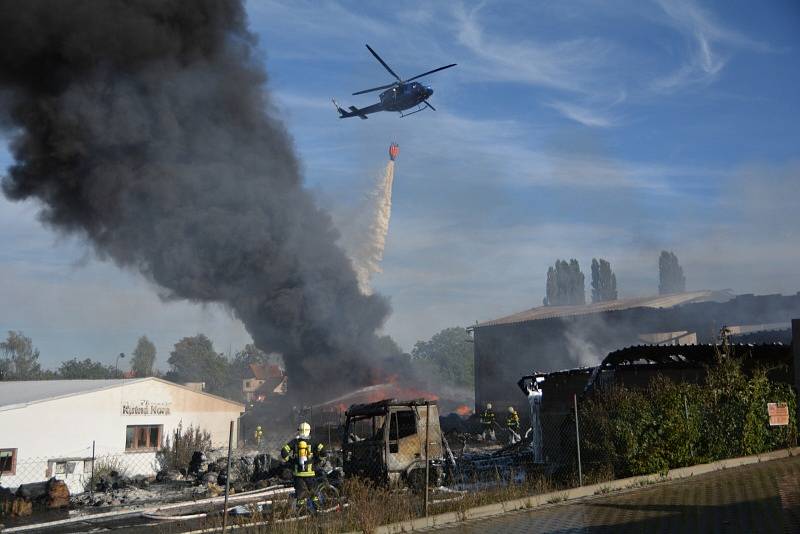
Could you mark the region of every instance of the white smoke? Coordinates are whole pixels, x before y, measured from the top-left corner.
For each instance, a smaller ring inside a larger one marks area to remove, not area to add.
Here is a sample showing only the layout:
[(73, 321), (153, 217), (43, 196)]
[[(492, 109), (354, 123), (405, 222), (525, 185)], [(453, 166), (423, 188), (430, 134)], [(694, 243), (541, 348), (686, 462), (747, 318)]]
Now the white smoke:
[(391, 216), (393, 179), (394, 173), (394, 161), (389, 160), (382, 175), (377, 182), (374, 188), (367, 196), (370, 215), (367, 229), (352, 255), (352, 260), (361, 292), (366, 295), (372, 294), (371, 279), (374, 274), (382, 272), (380, 264), (382, 260)]

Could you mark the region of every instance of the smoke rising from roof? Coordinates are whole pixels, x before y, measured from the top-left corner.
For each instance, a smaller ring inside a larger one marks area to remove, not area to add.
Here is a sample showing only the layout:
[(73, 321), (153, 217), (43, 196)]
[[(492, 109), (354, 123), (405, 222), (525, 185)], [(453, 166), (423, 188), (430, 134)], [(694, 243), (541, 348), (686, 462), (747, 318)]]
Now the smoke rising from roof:
[(364, 363), (375, 347), (375, 333), (389, 313), (388, 301), (378, 295), (362, 296), (349, 260), (335, 242), (338, 236), (327, 213), (319, 209), (301, 183), (300, 166), (284, 126), (267, 113), (273, 103), (266, 89), (266, 74), (255, 53), (255, 39), (248, 31), (243, 3), (208, 0), (68, 2), (50, 1), (0, 4), (0, 125), (13, 135), (11, 149), (15, 162), (1, 185), (10, 200), (37, 199), (41, 204), (40, 220), (58, 231), (86, 237), (101, 258), (140, 272), (161, 287), (165, 298), (224, 304), (244, 324), (260, 349), (284, 353), (293, 391), (314, 392), (324, 385), (326, 397), (340, 386), (362, 385), (371, 379), (355, 363)]

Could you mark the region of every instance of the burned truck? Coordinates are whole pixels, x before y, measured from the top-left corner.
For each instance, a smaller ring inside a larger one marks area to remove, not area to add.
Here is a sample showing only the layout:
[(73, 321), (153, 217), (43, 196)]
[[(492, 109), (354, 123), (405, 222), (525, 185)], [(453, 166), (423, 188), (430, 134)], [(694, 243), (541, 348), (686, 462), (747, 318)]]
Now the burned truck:
[(421, 399), (406, 401), (388, 399), (373, 403), (353, 405), (347, 410), (343, 443), (343, 466), (346, 477), (357, 476), (388, 484), (404, 484), (416, 488), (424, 487), (426, 464), (428, 464), (430, 484), (435, 484), (441, 479), (443, 471), (443, 449), (437, 402)]

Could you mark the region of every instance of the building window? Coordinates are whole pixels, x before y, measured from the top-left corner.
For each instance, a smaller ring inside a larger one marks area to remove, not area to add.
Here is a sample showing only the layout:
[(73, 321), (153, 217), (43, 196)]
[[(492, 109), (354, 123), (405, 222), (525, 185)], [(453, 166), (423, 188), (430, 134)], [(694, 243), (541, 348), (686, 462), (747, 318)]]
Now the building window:
[(0, 475), (15, 475), (16, 463), (17, 449), (0, 449)]
[(126, 442), (125, 447), (126, 451), (156, 450), (161, 444), (161, 438), (163, 425), (132, 425), (126, 427)]

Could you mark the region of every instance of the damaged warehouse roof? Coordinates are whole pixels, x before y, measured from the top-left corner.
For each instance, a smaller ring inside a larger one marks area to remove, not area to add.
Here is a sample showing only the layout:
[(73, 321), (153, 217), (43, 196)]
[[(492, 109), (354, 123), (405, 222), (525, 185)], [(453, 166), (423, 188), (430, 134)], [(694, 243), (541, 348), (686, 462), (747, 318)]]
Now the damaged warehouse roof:
[(582, 315), (611, 311), (616, 311), (634, 308), (668, 308), (690, 303), (713, 301), (724, 302), (731, 299), (732, 295), (723, 291), (702, 290), (698, 291), (646, 297), (640, 297), (593, 303), (582, 305), (558, 306), (541, 306), (500, 318), (479, 323), (475, 327), (480, 327), (519, 323), (539, 320)]
[[(676, 364), (701, 365), (711, 365), (716, 363), (721, 346), (712, 344), (694, 344), (690, 345), (641, 345), (628, 347), (609, 353), (598, 367), (608, 368), (640, 362), (664, 365)], [(744, 359), (748, 359), (784, 361), (790, 364), (791, 348), (780, 343), (756, 344), (729, 344), (732, 353), (741, 355)]]
[[(628, 347), (609, 353), (599, 365), (593, 369), (584, 391), (590, 390), (599, 374), (616, 368), (653, 366), (659, 369), (676, 368), (703, 368), (714, 365), (719, 362), (724, 350), (721, 345), (711, 344), (694, 344), (690, 345), (640, 345)], [(730, 354), (740, 359), (746, 370), (760, 366), (774, 373), (778, 373), (783, 381), (790, 382), (790, 378), (787, 373), (792, 363), (792, 347), (779, 343), (755, 344), (741, 344), (735, 343), (727, 346)]]

